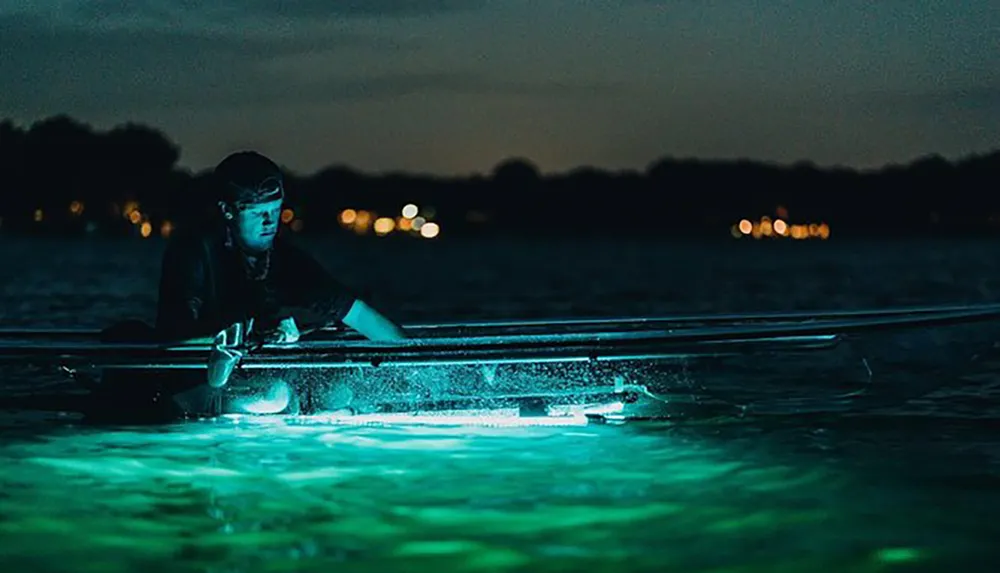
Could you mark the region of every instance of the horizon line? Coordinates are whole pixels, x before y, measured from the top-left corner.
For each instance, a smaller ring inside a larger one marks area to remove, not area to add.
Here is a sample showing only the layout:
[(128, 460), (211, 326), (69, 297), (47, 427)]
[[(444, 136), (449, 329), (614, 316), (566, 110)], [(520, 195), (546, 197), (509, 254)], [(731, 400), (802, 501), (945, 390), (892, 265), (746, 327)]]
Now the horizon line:
[[(741, 165), (783, 170), (806, 169), (822, 172), (847, 172), (859, 175), (873, 175), (890, 170), (910, 168), (920, 163), (936, 162), (955, 167), (967, 162), (995, 158), (1000, 162), (1000, 143), (996, 147), (979, 151), (971, 151), (949, 157), (939, 152), (929, 151), (904, 161), (887, 162), (877, 166), (861, 167), (837, 163), (820, 164), (810, 158), (802, 158), (792, 161), (769, 160), (744, 156), (727, 157), (717, 156), (677, 156), (666, 154), (653, 158), (642, 167), (602, 167), (592, 164), (579, 164), (570, 168), (543, 170), (532, 158), (513, 153), (500, 158), (491, 167), (464, 173), (438, 173), (399, 168), (388, 168), (380, 170), (363, 169), (343, 162), (334, 161), (307, 171), (290, 168), (273, 155), (264, 153), (279, 165), (285, 174), (294, 178), (309, 179), (331, 170), (341, 170), (365, 177), (402, 177), (450, 180), (489, 178), (505, 165), (520, 163), (530, 168), (541, 178), (558, 178), (580, 172), (593, 172), (611, 175), (648, 175), (649, 171), (659, 164), (668, 163), (727, 167)], [(102, 129), (62, 111), (22, 125), (9, 116), (0, 120), (0, 126), (8, 126), (26, 133), (44, 124), (60, 121), (66, 121), (87, 131), (93, 136), (102, 137), (116, 131), (136, 129), (154, 132), (177, 151), (178, 158), (173, 166), (173, 170), (195, 177), (211, 172), (215, 165), (199, 168), (183, 163), (183, 148), (164, 129), (143, 121), (125, 120)], [(231, 149), (227, 154), (242, 151), (261, 151), (249, 146)]]

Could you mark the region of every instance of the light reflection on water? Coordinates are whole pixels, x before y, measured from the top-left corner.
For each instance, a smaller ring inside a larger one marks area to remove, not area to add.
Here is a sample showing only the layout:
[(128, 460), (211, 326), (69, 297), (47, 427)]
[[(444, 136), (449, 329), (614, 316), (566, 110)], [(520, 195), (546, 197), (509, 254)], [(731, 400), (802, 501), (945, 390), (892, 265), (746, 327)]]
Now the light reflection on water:
[[(960, 523), (914, 491), (871, 486), (864, 477), (821, 457), (801, 458), (783, 455), (774, 439), (726, 437), (704, 428), (651, 431), (614, 427), (429, 427), (425, 426), (333, 427), (323, 423), (219, 420), (162, 427), (109, 429), (70, 427), (2, 446), (4, 507), (0, 530), (5, 549), (0, 559), (3, 570), (166, 570), (233, 571), (320, 570), (332, 566), (354, 570), (577, 570), (616, 565), (624, 570), (804, 570), (875, 571), (892, 561), (899, 567), (962, 558), (960, 551), (983, 540), (947, 535), (948, 521)], [(921, 521), (933, 535), (911, 529)]]
[[(909, 413), (935, 413), (940, 419), (884, 418), (874, 426), (811, 417), (774, 428), (754, 422), (669, 429), (600, 427), (394, 427), (219, 421), (146, 428), (74, 427), (67, 419), (4, 413), (0, 418), (0, 571), (591, 571), (997, 571), (996, 539), (1000, 539), (1000, 440), (993, 425), (949, 418), (996, 415), (997, 376), (987, 373), (983, 380), (909, 405)], [(314, 245), (349, 283), (370, 285), (409, 321), (572, 314), (625, 315), (926, 304), (995, 299), (1000, 295), (1000, 268), (992, 245), (945, 244), (929, 250), (909, 243), (879, 247), (838, 242), (753, 249), (618, 243), (446, 243), (390, 248), (377, 241), (345, 248), (335, 242)], [(159, 243), (15, 242), (0, 245), (6, 259), (23, 263), (0, 273), (0, 317), (6, 326), (100, 327), (126, 317), (149, 318), (154, 305)], [(0, 370), (0, 395), (54, 390), (66, 384), (38, 371), (16, 375)], [(53, 280), (55, 268), (73, 280)]]

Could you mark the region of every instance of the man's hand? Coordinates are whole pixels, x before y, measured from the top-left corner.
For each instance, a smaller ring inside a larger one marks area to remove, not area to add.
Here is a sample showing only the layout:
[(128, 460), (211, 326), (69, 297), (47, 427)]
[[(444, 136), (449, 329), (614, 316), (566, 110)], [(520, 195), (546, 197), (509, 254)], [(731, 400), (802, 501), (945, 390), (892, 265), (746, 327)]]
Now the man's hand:
[(250, 341), (251, 347), (257, 348), (264, 344), (288, 344), (297, 342), (301, 335), (294, 318), (289, 317), (280, 321), (276, 327), (265, 330), (255, 332), (251, 332)]
[(296, 323), (293, 317), (288, 317), (281, 321), (278, 326), (278, 343), (294, 343), (298, 341), (301, 335)]

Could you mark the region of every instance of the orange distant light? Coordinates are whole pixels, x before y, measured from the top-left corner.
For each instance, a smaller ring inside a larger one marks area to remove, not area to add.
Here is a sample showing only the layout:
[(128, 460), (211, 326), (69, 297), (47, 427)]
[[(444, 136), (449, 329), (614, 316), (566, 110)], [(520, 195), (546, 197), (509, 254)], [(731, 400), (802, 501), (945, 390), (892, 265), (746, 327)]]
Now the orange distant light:
[(380, 236), (386, 235), (392, 232), (395, 227), (395, 221), (391, 218), (387, 217), (377, 218), (373, 226), (375, 232)]
[(295, 218), (295, 214), (293, 210), (289, 208), (287, 208), (282, 211), (281, 215), (281, 219), (282, 223), (288, 224), (292, 222)]
[(397, 225), (399, 230), (404, 232), (412, 230), (412, 220), (402, 217), (397, 220)]
[(138, 202), (134, 201), (127, 201), (124, 206), (122, 210), (122, 215), (127, 218), (131, 218), (131, 213), (139, 210), (140, 206)]
[(773, 232), (773, 224), (769, 219), (763, 218), (760, 225), (761, 231), (762, 236), (771, 236)]
[(738, 224), (738, 228), (741, 233), (745, 235), (749, 235), (753, 230), (753, 224), (750, 220), (746, 219), (742, 219)]
[(354, 222), (355, 227), (360, 228), (367, 228), (372, 221), (374, 215), (366, 210), (358, 210)]
[(787, 225), (783, 219), (777, 219), (773, 224), (773, 228), (776, 233), (782, 236), (786, 235), (788, 229)]
[(128, 213), (128, 217), (129, 221), (133, 224), (137, 224), (141, 222), (142, 217), (141, 213), (137, 210), (133, 210)]
[(340, 222), (344, 225), (350, 225), (354, 223), (357, 218), (357, 212), (353, 209), (345, 209), (340, 213), (339, 218)]
[(151, 235), (152, 231), (152, 225), (147, 221), (142, 223), (140, 230), (141, 235), (143, 238), (147, 238)]
[(70, 203), (69, 209), (71, 214), (75, 216), (82, 214), (84, 207), (83, 203), (75, 200)]

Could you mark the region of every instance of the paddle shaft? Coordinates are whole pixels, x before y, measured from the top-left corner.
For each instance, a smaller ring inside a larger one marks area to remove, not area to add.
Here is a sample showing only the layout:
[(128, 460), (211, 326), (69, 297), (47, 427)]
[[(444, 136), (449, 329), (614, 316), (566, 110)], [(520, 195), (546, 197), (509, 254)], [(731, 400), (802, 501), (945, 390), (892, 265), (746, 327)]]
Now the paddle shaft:
[[(792, 322), (871, 318), (959, 313), (1000, 313), (1000, 303), (986, 303), (984, 304), (922, 306), (887, 309), (869, 309), (713, 314), (694, 314), (663, 317), (612, 317), (556, 319), (498, 320), (402, 324), (405, 331), (429, 330), (552, 327), (616, 326), (705, 324), (785, 321)], [(0, 328), (0, 339), (63, 338), (95, 338), (100, 336), (100, 331), (89, 329), (40, 328), (9, 329)], [(200, 345), (213, 343), (213, 337), (185, 339), (182, 344)], [(316, 328), (313, 332), (343, 332), (343, 327)]]

